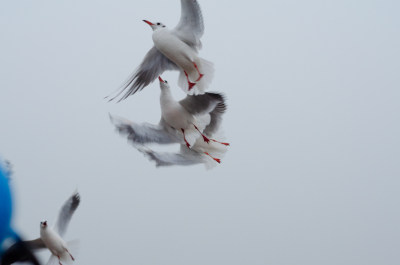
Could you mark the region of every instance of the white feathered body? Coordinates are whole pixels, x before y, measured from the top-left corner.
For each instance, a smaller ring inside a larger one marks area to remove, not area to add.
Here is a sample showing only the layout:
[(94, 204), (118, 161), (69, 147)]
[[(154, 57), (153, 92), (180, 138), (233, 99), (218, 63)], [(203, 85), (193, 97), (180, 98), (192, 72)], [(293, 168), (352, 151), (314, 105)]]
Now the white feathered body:
[(192, 62), (194, 62), (197, 58), (197, 54), (195, 50), (182, 41), (175, 35), (169, 30), (165, 28), (161, 28), (163, 29), (158, 29), (154, 31), (152, 36), (155, 47), (168, 58), (184, 70), (186, 70), (188, 73), (192, 71), (197, 71), (196, 70)]
[[(179, 86), (184, 89), (185, 92), (189, 94), (203, 94), (211, 82), (212, 81), (214, 69), (212, 63), (197, 56), (197, 51), (181, 40), (167, 28), (162, 28), (154, 31), (152, 36), (155, 47), (169, 59), (181, 68), (181, 71), (179, 79)], [(196, 84), (189, 92), (188, 87), (188, 83), (184, 71), (187, 73), (191, 82), (195, 82), (199, 78), (199, 74), (194, 64), (196, 64), (200, 72), (204, 75), (202, 79), (196, 83)]]
[(68, 254), (66, 250), (68, 250), (66, 242), (50, 227), (40, 228), (40, 237), (45, 245), (50, 250), (52, 254), (59, 257), (63, 260), (70, 260), (70, 256)]
[(180, 132), (184, 128), (186, 138), (190, 145), (193, 145), (197, 138), (198, 138), (202, 135), (195, 129), (194, 124), (201, 132), (210, 123), (211, 119), (210, 115), (208, 113), (199, 115), (193, 115), (186, 110), (182, 105), (173, 98), (169, 88), (161, 89), (160, 101), (162, 117), (168, 125)]

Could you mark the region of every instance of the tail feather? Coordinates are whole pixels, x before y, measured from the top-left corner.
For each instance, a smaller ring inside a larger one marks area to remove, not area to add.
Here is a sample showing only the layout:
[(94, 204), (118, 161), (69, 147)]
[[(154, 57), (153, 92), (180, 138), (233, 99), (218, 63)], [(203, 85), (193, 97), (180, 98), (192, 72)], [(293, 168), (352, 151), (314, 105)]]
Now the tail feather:
[(58, 258), (54, 255), (52, 253), (47, 263), (45, 264), (48, 265), (58, 265), (59, 263)]
[(204, 152), (206, 152), (215, 158), (222, 159), (225, 155), (228, 149), (227, 146), (221, 145), (221, 144), (210, 141), (209, 143), (204, 142), (202, 139), (197, 139), (197, 140), (194, 145), (193, 144), (192, 150), (197, 152), (203, 154), (204, 158), (205, 158), (204, 163), (206, 169), (210, 169), (218, 165), (218, 163), (208, 155), (204, 154)]

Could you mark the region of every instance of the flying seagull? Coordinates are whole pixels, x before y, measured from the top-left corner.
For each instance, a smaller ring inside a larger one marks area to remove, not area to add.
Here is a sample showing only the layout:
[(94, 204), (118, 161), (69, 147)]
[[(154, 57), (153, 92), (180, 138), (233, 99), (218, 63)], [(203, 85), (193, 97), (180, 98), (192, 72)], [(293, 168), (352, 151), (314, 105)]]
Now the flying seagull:
[[(211, 113), (216, 107), (217, 109), (219, 103), (223, 102), (222, 96), (220, 94), (212, 93), (208, 93), (203, 97), (189, 96), (180, 101), (176, 101), (172, 96), (168, 82), (159, 77), (161, 92), (160, 99), (161, 111), (163, 120), (171, 127), (180, 132), (181, 130), (184, 141), (189, 149), (194, 142), (201, 135), (204, 141), (208, 143), (211, 141), (219, 143), (227, 146), (230, 144), (221, 142), (214, 139), (211, 139), (202, 133), (207, 125), (211, 123)], [(222, 108), (222, 104), (218, 107)]]
[(178, 70), (180, 73), (178, 84), (188, 95), (199, 94), (203, 94), (211, 82), (213, 77), (214, 68), (212, 63), (198, 56), (198, 51), (202, 45), (200, 39), (204, 32), (204, 27), (202, 14), (197, 0), (181, 0), (181, 17), (177, 26), (172, 29), (168, 29), (163, 23), (159, 22), (154, 23), (147, 20), (143, 20), (152, 28), (153, 32), (152, 38), (154, 45), (145, 56), (142, 62), (135, 72), (130, 76), (118, 94), (109, 100), (117, 98), (122, 92), (126, 93), (120, 98), (119, 102), (147, 86), (166, 70)]
[[(211, 157), (215, 162), (220, 162), (220, 158), (216, 158), (215, 155), (222, 155), (226, 152), (226, 148), (229, 144), (212, 139), (218, 132), (222, 121), (222, 117), (226, 109), (225, 99), (221, 94), (215, 93), (207, 93), (200, 95), (193, 96), (189, 95), (184, 99), (180, 101), (175, 101), (170, 94), (169, 84), (160, 77), (160, 86), (161, 90), (160, 103), (162, 111), (162, 115), (159, 124), (155, 125), (147, 123), (138, 124), (122, 118), (117, 118), (110, 115), (110, 119), (120, 133), (126, 135), (129, 141), (140, 151), (144, 153), (151, 159), (156, 161), (158, 166), (169, 165), (188, 165), (207, 162), (204, 156)], [(168, 144), (177, 143), (181, 144), (181, 149), (180, 153), (157, 153), (144, 146), (152, 143), (163, 144)]]
[[(62, 238), (66, 231), (73, 214), (79, 205), (80, 201), (80, 195), (78, 192), (74, 192), (70, 197), (63, 205), (59, 212), (58, 217), (53, 227), (49, 227), (48, 222), (44, 221), (40, 222), (40, 237), (36, 239), (28, 241), (24, 241), (26, 247), (32, 250), (44, 249), (45, 248), (49, 249), (52, 254), (47, 264), (55, 264), (58, 260), (58, 264), (62, 265), (62, 261), (68, 262), (75, 259), (70, 252), (66, 242)], [(27, 257), (18, 255), (17, 246), (16, 244), (11, 246), (6, 253), (8, 256), (8, 265), (18, 261), (24, 261)]]

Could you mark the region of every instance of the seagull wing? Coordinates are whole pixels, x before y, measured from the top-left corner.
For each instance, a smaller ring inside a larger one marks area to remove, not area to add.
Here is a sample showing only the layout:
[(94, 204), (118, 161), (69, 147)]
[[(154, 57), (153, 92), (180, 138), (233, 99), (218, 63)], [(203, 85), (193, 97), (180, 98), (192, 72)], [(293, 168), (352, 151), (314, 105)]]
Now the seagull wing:
[(125, 94), (118, 100), (121, 101), (141, 90), (152, 82), (160, 75), (167, 70), (179, 70), (178, 66), (166, 57), (153, 46), (148, 52), (145, 56), (142, 62), (138, 68), (128, 79), (122, 87), (120, 91), (117, 95), (110, 99), (110, 101), (118, 97), (121, 93), (125, 92)]
[(198, 164), (205, 163), (205, 158), (198, 153), (187, 148), (186, 145), (181, 145), (181, 151), (178, 153), (156, 152), (148, 148), (138, 147), (136, 148), (142, 153), (150, 160), (154, 161), (157, 167), (166, 166), (173, 166), (175, 165), (186, 166)]
[(127, 135), (128, 140), (135, 145), (136, 144), (155, 143), (164, 144), (177, 143), (179, 142), (178, 138), (175, 133), (171, 132), (167, 127), (163, 118), (158, 125), (151, 124), (145, 123), (138, 124), (122, 118), (118, 117), (114, 117), (110, 115), (110, 120), (115, 126), (118, 131), (122, 134)]
[(218, 103), (214, 109), (210, 112), (211, 119), (210, 123), (207, 125), (203, 132), (207, 135), (213, 136), (218, 130), (222, 122), (222, 117), (225, 112), (227, 108), (225, 101), (225, 97), (223, 95), (219, 94), (221, 100)]
[(28, 248), (32, 250), (40, 249), (45, 248), (47, 247), (45, 245), (41, 238), (37, 238), (37, 239), (27, 241), (23, 241)]
[(202, 13), (199, 4), (197, 0), (181, 0), (181, 17), (178, 25), (174, 28), (172, 32), (179, 38), (184, 42), (190, 46), (196, 49), (201, 49), (201, 43), (200, 39), (204, 32), (204, 25)]
[(57, 220), (54, 227), (55, 231), (62, 237), (65, 233), (67, 229), (69, 223), (72, 217), (72, 216), (79, 205), (80, 201), (80, 194), (76, 191), (64, 204), (60, 210)]
[(204, 93), (206, 94), (198, 95), (189, 95), (185, 98), (179, 102), (187, 111), (193, 115), (197, 115), (201, 114), (210, 113), (216, 108), (219, 103), (224, 102), (224, 99), (222, 95), (217, 93)]
[(190, 114), (196, 115), (205, 113), (209, 113), (211, 117), (210, 123), (205, 127), (204, 132), (207, 135), (212, 136), (216, 132), (217, 132), (222, 122), (222, 117), (226, 110), (225, 98), (222, 94), (218, 93), (204, 93), (206, 94), (192, 96), (188, 96), (184, 99), (179, 102)]
[(4, 265), (8, 265), (12, 264), (16, 262), (21, 262), (30, 261), (32, 264), (39, 265), (39, 263), (34, 256), (31, 251), (39, 249), (46, 248), (46, 247), (43, 242), (40, 238), (36, 238), (38, 239), (27, 241), (22, 241), (18, 239), (18, 241), (6, 250), (2, 255), (0, 264)]

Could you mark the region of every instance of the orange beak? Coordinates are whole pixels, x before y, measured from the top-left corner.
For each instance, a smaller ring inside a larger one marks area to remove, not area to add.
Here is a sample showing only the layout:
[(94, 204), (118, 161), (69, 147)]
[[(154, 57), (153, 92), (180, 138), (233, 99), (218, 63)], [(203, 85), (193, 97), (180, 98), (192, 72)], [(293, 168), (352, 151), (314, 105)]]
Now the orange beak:
[(159, 81), (164, 83), (164, 81), (159, 75), (158, 79), (159, 77)]

